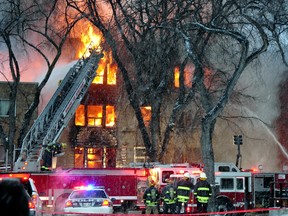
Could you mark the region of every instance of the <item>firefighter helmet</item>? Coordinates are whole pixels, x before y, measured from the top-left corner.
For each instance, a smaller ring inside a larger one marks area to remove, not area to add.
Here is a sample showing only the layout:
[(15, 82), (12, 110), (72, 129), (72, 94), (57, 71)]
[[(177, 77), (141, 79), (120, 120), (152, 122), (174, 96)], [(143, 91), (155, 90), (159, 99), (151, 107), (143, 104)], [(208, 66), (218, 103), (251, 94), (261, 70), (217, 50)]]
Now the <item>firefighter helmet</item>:
[(207, 178), (206, 174), (203, 172), (201, 172), (200, 175), (200, 179), (202, 180), (206, 180)]
[(190, 175), (187, 171), (185, 174), (184, 172), (184, 177), (189, 178), (190, 178)]

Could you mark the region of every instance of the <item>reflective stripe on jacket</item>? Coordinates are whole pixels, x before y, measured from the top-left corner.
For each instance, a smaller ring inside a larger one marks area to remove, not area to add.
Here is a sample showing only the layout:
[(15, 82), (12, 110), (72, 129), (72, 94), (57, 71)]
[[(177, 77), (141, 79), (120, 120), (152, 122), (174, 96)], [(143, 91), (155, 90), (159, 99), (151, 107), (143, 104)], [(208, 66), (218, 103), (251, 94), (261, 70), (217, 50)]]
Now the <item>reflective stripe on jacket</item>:
[(172, 204), (176, 203), (176, 198), (177, 198), (176, 194), (176, 190), (173, 185), (168, 185), (164, 187), (162, 191), (162, 198), (164, 202), (164, 203), (168, 204)]
[(158, 190), (154, 186), (150, 186), (149, 189), (148, 187), (144, 193), (143, 198), (146, 206), (157, 206), (159, 201), (160, 195)]
[(205, 180), (201, 180), (195, 184), (194, 194), (197, 199), (198, 202), (203, 203), (207, 203), (212, 194), (212, 192), (210, 184)]
[(190, 192), (193, 188), (194, 187), (192, 183), (189, 179), (187, 180), (182, 179), (182, 180), (179, 181), (177, 187), (177, 198), (178, 202), (182, 202), (187, 203), (190, 197)]

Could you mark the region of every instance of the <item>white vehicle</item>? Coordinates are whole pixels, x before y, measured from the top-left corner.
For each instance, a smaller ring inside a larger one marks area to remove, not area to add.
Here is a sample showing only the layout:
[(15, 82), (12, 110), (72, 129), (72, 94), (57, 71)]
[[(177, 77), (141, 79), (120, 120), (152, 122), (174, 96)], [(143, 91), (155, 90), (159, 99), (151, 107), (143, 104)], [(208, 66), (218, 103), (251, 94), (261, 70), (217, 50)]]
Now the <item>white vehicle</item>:
[(105, 190), (103, 187), (97, 187), (89, 186), (87, 187), (79, 187), (73, 191), (72, 192), (69, 196), (65, 203), (64, 212), (71, 213), (80, 213), (101, 214), (112, 214), (113, 212), (113, 205), (112, 200), (114, 199), (110, 199)]

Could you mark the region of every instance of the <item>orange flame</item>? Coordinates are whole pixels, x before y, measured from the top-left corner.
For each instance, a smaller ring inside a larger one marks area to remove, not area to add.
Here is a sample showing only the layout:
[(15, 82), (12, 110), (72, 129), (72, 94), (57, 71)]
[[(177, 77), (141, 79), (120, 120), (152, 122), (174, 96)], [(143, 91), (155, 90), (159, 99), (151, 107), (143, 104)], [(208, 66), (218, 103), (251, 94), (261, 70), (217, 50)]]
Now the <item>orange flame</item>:
[(85, 52), (92, 44), (92, 48), (101, 48), (100, 45), (102, 37), (102, 36), (99, 32), (97, 35), (94, 31), (92, 26), (89, 26), (87, 34), (82, 34), (81, 39), (82, 45), (83, 43), (83, 47), (78, 53), (78, 57), (81, 58), (82, 56), (87, 57), (89, 56), (89, 51), (88, 53), (86, 52), (85, 54)]
[[(114, 106), (106, 105), (106, 115), (103, 114), (104, 110), (102, 109), (102, 105), (96, 106), (89, 105), (85, 109), (84, 105), (80, 105), (77, 109), (75, 116), (75, 125), (80, 126), (93, 126), (102, 127), (104, 122), (105, 127), (111, 127), (115, 126), (115, 113)], [(116, 85), (116, 73), (118, 68), (116, 64), (115, 64), (113, 60), (111, 51), (101, 51), (104, 55), (100, 60), (98, 64), (98, 68), (96, 72), (96, 76), (93, 81), (92, 84), (112, 85)], [(94, 31), (91, 25), (86, 35), (82, 34), (81, 39), (82, 44), (83, 42), (83, 47), (78, 53), (78, 57), (80, 58), (84, 56), (86, 59), (86, 53), (91, 54), (85, 51), (90, 48), (97, 49), (101, 49), (102, 34)], [(105, 116), (105, 119), (102, 118)]]

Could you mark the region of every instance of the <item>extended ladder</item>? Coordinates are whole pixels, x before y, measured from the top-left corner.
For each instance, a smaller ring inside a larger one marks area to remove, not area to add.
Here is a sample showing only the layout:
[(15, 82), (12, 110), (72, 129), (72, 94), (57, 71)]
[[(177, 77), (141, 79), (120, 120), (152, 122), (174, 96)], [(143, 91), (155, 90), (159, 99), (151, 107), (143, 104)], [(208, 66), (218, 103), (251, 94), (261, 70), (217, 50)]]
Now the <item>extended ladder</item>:
[(40, 171), (41, 167), (41, 162), (42, 156), (45, 150), (44, 146), (52, 142), (56, 142), (60, 136), (63, 130), (67, 125), (69, 121), (73, 116), (83, 97), (89, 88), (96, 75), (96, 71), (98, 67), (99, 60), (103, 55), (95, 49), (91, 48), (85, 52), (90, 52), (90, 57), (84, 58), (88, 53), (84, 53), (83, 57), (73, 66), (61, 82), (59, 86), (45, 108), (36, 120), (24, 138), (22, 144), (20, 155), (14, 165), (13, 171)]

